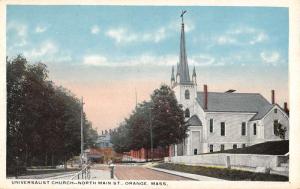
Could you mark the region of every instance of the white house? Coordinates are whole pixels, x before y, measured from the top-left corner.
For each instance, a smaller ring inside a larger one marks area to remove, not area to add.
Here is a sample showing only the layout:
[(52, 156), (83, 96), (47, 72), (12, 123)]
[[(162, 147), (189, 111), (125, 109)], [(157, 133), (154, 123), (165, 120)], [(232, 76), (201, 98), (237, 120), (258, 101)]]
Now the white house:
[(268, 102), (260, 93), (237, 93), (232, 90), (225, 92), (209, 92), (206, 84), (201, 92), (197, 91), (196, 72), (194, 67), (191, 80), (190, 78), (185, 45), (184, 23), (182, 18), (179, 62), (177, 66), (175, 78), (174, 67), (172, 69), (171, 82), (171, 86), (175, 93), (177, 100), (184, 107), (186, 121), (189, 126), (187, 132), (188, 136), (183, 143), (171, 146), (171, 153), (173, 156), (182, 155), (192, 155), (235, 148), (240, 148), (259, 143), (276, 140), (283, 140), (274, 134), (274, 123), (279, 122), (288, 130), (285, 134), (285, 139), (288, 139), (289, 123), (289, 118), (287, 113), (287, 103), (285, 103), (283, 110), (279, 105), (275, 103), (275, 93), (272, 89), (272, 103)]

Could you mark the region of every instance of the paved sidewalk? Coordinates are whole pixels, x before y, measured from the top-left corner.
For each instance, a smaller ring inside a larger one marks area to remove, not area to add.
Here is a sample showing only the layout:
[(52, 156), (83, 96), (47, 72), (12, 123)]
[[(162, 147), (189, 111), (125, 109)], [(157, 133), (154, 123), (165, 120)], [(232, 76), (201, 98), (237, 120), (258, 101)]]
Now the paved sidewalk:
[(90, 179), (93, 180), (111, 180), (110, 176), (110, 172), (111, 171), (107, 170), (91, 169), (90, 172), (91, 176)]
[(202, 181), (223, 181), (225, 180), (221, 179), (210, 177), (194, 174), (187, 173), (181, 172), (170, 170), (158, 168), (156, 168), (148, 166), (147, 168), (150, 169), (166, 173), (179, 176), (195, 180)]

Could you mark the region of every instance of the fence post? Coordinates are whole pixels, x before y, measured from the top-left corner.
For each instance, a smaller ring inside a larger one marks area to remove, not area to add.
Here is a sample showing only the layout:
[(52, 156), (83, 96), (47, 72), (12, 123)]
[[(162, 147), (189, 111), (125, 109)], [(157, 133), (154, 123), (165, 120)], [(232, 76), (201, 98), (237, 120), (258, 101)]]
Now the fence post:
[(230, 161), (230, 156), (228, 156), (230, 155), (226, 156), (226, 168), (230, 169), (231, 168)]
[(114, 166), (115, 168), (114, 164), (111, 163), (109, 166), (111, 169), (111, 179), (114, 179)]

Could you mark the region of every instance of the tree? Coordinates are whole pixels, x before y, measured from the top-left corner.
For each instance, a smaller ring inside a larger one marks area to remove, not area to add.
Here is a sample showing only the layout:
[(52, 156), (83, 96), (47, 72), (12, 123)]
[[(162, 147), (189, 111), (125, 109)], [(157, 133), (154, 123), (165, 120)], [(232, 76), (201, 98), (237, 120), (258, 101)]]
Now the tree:
[(163, 85), (158, 89), (154, 90), (153, 95), (152, 93), (151, 98), (153, 105), (152, 110), (152, 114), (153, 136), (154, 146), (160, 146), (165, 147), (170, 145), (181, 142), (186, 136), (187, 126), (184, 121), (184, 113), (181, 106), (179, 105), (177, 101), (174, 93), (169, 86)]
[[(21, 166), (34, 165), (54, 165), (65, 161), (71, 157), (80, 153), (80, 122), (81, 104), (79, 99), (68, 90), (60, 86), (56, 86), (53, 82), (48, 79), (48, 73), (47, 67), (44, 63), (29, 64), (25, 58), (19, 55), (12, 60), (6, 59), (7, 73), (7, 166), (8, 170), (13, 169), (17, 161)], [(91, 121), (89, 122), (84, 113), (84, 137), (86, 140), (86, 148), (94, 144), (97, 137), (97, 133), (92, 127)]]
[(19, 157), (22, 151), (23, 137), (22, 132), (23, 128), (21, 123), (22, 123), (25, 117), (22, 113), (24, 110), (24, 100), (25, 96), (24, 91), (24, 87), (23, 87), (25, 80), (24, 75), (26, 71), (27, 61), (23, 57), (19, 56), (14, 59), (15, 60), (10, 60), (6, 57), (7, 65), (6, 63), (7, 73), (7, 161), (7, 168), (11, 167), (16, 164), (17, 157)]
[(287, 128), (282, 125), (282, 124), (278, 122), (274, 122), (274, 133), (275, 135), (280, 137), (280, 138), (284, 140), (285, 138), (285, 134), (287, 130)]
[(124, 122), (125, 123), (121, 123), (117, 130), (112, 133), (111, 137), (111, 141), (113, 145), (114, 151), (117, 151), (115, 152), (120, 153), (130, 151), (130, 140), (128, 132), (128, 125)]
[(182, 141), (186, 136), (186, 132), (187, 128), (184, 121), (184, 116), (182, 108), (178, 103), (176, 99), (173, 91), (167, 85), (163, 85), (158, 89), (154, 90), (153, 94), (151, 96), (151, 100), (148, 102), (145, 101), (139, 104), (130, 116), (121, 124), (117, 130), (112, 136), (112, 140), (113, 146), (115, 151), (119, 152), (123, 152), (128, 151), (131, 149), (136, 150), (142, 148), (150, 149), (151, 145), (150, 131), (152, 124), (153, 146), (156, 147), (166, 147), (172, 144), (178, 143)]

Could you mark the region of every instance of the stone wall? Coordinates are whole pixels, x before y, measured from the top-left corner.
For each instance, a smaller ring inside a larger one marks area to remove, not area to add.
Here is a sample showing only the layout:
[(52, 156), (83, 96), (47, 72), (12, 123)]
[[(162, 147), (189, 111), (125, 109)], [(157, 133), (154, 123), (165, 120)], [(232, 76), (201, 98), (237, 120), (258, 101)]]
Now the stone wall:
[(249, 167), (253, 168), (260, 167), (268, 167), (272, 168), (277, 167), (279, 163), (278, 160), (278, 156), (274, 155), (267, 155), (245, 154), (233, 154), (223, 153), (221, 154), (206, 154), (200, 155), (186, 156), (182, 156), (166, 157), (165, 160), (166, 162), (179, 163), (193, 165), (201, 165), (222, 166), (226, 166), (226, 160), (228, 155), (230, 159), (230, 165), (232, 166), (243, 167)]

